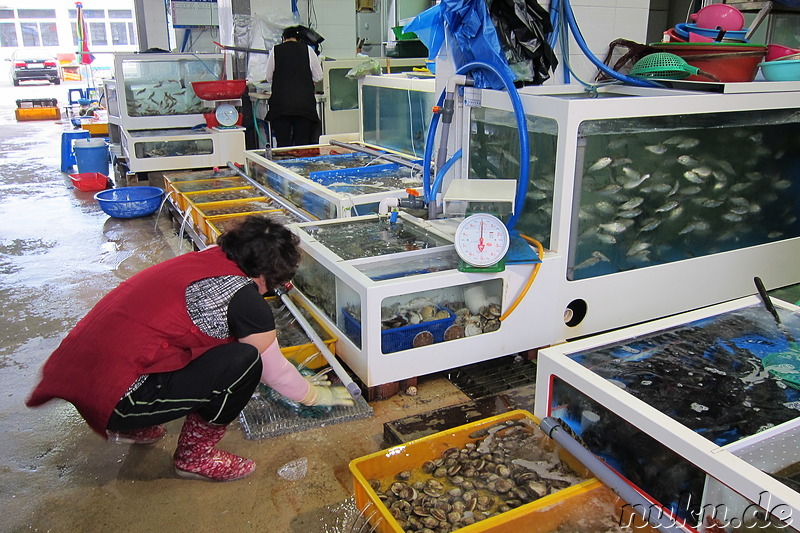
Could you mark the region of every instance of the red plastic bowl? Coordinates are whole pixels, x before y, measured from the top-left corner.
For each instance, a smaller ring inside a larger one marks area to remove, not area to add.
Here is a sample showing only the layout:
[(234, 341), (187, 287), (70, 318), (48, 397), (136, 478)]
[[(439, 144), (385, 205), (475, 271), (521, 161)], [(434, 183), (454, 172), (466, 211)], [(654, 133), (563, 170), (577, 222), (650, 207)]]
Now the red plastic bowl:
[(71, 174), (69, 175), (74, 187), (81, 191), (88, 192), (101, 191), (106, 189), (108, 184), (108, 177), (101, 173), (94, 172), (88, 173)]
[[(692, 43), (658, 43), (650, 46), (658, 51), (672, 53), (682, 58), (689, 64), (714, 75), (722, 82), (749, 82), (754, 80), (758, 72), (758, 64), (763, 61), (767, 51), (766, 46), (734, 43), (710, 43), (706, 44)], [(693, 75), (685, 79), (691, 81), (710, 81), (705, 76)]]
[(191, 82), (193, 90), (198, 97), (204, 100), (224, 100), (237, 99), (243, 95), (246, 89), (246, 80), (215, 80), (213, 81), (201, 81)]
[(767, 47), (766, 61), (772, 61), (786, 56), (795, 54), (800, 53), (800, 49), (796, 49), (780, 45), (774, 44), (768, 44)]

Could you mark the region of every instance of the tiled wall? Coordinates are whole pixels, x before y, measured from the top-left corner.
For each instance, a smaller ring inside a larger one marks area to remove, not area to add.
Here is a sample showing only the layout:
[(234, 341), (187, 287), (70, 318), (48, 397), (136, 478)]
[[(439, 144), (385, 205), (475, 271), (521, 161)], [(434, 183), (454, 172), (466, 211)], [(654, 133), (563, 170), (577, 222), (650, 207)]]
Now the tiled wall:
[[(650, 0), (570, 0), (577, 25), (590, 50), (601, 62), (605, 58), (610, 43), (616, 39), (625, 39), (639, 43), (646, 43)], [(597, 69), (580, 49), (572, 33), (570, 33), (568, 62), (573, 72), (583, 81), (592, 82), (596, 73)], [(555, 46), (560, 63), (555, 73), (547, 83), (564, 83), (564, 74), (565, 66), (560, 46)], [(549, 3), (541, 2), (542, 7), (549, 8)], [(571, 83), (577, 82), (571, 75)]]

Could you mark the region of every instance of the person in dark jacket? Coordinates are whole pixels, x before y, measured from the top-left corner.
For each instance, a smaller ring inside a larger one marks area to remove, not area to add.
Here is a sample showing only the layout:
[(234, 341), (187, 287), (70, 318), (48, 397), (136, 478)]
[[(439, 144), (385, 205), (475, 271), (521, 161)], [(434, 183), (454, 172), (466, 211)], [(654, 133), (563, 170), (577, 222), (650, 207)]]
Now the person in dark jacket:
[(272, 84), (267, 117), (278, 147), (317, 144), (319, 139), (318, 117), (314, 83), (322, 80), (323, 75), (320, 62), (313, 49), (302, 40), (301, 34), (302, 26), (295, 26), (284, 29), (282, 36), (282, 43), (275, 46), (268, 57), (265, 80)]
[(175, 472), (181, 477), (228, 482), (248, 476), (256, 469), (253, 461), (215, 448), (231, 422), (239, 416), (260, 380), (292, 400), (308, 405), (353, 405), (344, 387), (309, 383), (283, 355), (277, 341), (273, 315), (262, 294), (291, 280), (300, 260), (297, 237), (287, 228), (264, 217), (250, 216), (220, 236), (216, 245), (199, 252), (189, 252), (143, 270), (113, 289), (74, 327), (43, 366), (41, 380), (25, 403), (32, 408), (59, 397), (73, 404), (92, 429), (104, 437), (118, 443), (151, 444), (161, 439), (167, 431), (162, 423), (186, 416), (174, 455)]

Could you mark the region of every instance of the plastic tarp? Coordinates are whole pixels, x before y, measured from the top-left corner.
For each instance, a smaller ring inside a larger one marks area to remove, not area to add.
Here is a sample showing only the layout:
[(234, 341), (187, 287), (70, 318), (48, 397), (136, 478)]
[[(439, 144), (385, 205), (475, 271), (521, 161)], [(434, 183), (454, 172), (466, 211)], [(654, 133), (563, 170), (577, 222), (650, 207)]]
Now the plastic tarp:
[(548, 42), (547, 36), (553, 31), (549, 13), (533, 0), (487, 0), (489, 4), (489, 12), (493, 20), (507, 60), (518, 81), (540, 85), (550, 78), (550, 71), (554, 71), (558, 64), (558, 60)]
[[(491, 64), (500, 72), (505, 72), (509, 78), (514, 78), (501, 46), (493, 23), (484, 0), (443, 0), (438, 4), (421, 13), (403, 28), (403, 32), (414, 32), (429, 50), (429, 59), (433, 60), (437, 56), (445, 38), (445, 29), (450, 33), (454, 47), (452, 53), (457, 69), (475, 60)], [(501, 78), (492, 72), (481, 69), (471, 72), (476, 87), (482, 88), (503, 89), (505, 86)]]
[[(281, 15), (265, 16), (234, 15), (233, 26), (233, 37), (235, 46), (260, 50), (271, 50), (275, 45), (280, 43), (283, 29), (300, 24), (300, 20), (290, 16)], [(237, 52), (237, 54), (246, 54), (247, 60), (247, 71), (246, 78), (249, 83), (257, 83), (264, 80), (268, 55), (261, 53), (253, 53)]]

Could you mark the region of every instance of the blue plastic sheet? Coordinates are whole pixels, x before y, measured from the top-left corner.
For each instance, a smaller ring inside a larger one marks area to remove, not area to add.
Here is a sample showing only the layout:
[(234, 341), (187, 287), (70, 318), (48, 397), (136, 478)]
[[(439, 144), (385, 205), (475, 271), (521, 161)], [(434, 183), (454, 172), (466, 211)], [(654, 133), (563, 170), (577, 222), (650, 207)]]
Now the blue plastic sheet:
[[(481, 61), (492, 64), (498, 71), (504, 72), (513, 80), (514, 75), (508, 65), (503, 52), (493, 23), (484, 0), (442, 0), (439, 4), (421, 13), (404, 27), (404, 32), (414, 32), (429, 49), (429, 59), (433, 60), (437, 56), (445, 37), (445, 27), (453, 37), (454, 47), (452, 54), (457, 68), (475, 61)], [(484, 69), (472, 71), (474, 85), (480, 88), (503, 89), (505, 85), (499, 76)]]

